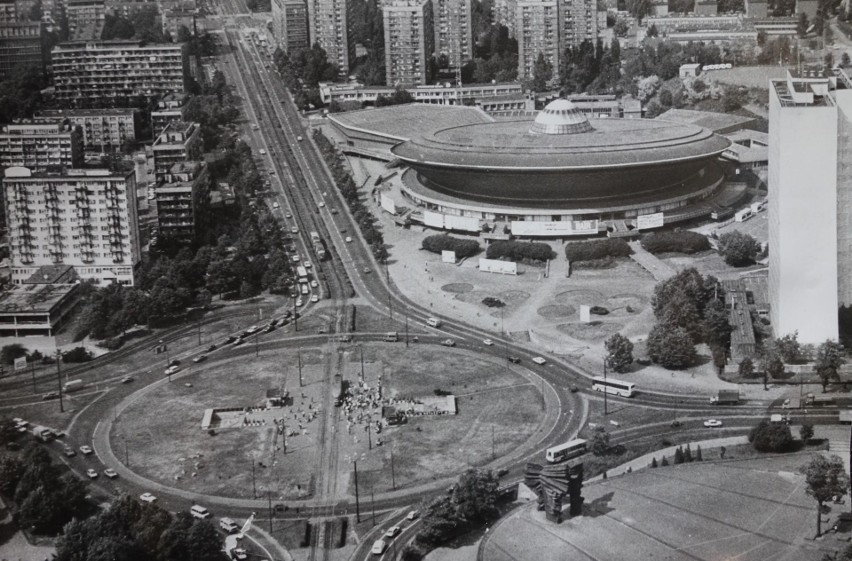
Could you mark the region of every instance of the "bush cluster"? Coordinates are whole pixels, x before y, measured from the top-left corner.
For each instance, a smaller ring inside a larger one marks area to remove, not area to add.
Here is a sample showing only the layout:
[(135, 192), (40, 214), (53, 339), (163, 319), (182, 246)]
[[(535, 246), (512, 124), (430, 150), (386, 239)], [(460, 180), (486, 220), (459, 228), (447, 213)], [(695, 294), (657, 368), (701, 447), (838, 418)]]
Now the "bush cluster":
[(570, 263), (599, 260), (610, 258), (627, 257), (633, 252), (625, 240), (618, 238), (606, 238), (608, 239), (592, 240), (568, 243), (565, 248), (565, 254)]
[(363, 205), (354, 181), (350, 173), (345, 169), (341, 154), (319, 129), (314, 130), (314, 140), (332, 174), (334, 181), (347, 203), (353, 216), (359, 227), (366, 242), (371, 246), (374, 256), (381, 262), (387, 259), (388, 254), (384, 241), (382, 232), (378, 229), (374, 218), (367, 208)]
[(555, 255), (550, 246), (544, 243), (499, 240), (490, 244), (486, 252), (487, 259), (499, 259), (503, 258), (517, 262), (528, 260), (541, 262), (552, 259)]
[(791, 451), (794, 446), (794, 440), (788, 425), (781, 423), (773, 423), (764, 419), (749, 432), (748, 440), (757, 451), (764, 452), (784, 452)]
[(699, 252), (709, 250), (711, 247), (709, 241), (706, 236), (695, 232), (684, 230), (676, 230), (650, 233), (642, 238), (641, 244), (644, 249), (653, 254), (667, 253), (671, 252), (676, 253), (693, 254)]
[(445, 234), (427, 236), (422, 242), (423, 249), (434, 253), (439, 254), (443, 251), (454, 251), (458, 259), (468, 258), (477, 254), (481, 250), (479, 243), (474, 240), (455, 238)]

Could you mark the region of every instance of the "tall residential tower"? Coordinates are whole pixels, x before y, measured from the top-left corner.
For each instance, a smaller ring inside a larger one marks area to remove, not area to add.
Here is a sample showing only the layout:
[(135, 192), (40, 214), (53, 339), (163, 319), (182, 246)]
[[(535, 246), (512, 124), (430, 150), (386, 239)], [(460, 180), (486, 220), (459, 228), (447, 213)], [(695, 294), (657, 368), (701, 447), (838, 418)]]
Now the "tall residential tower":
[(389, 86), (411, 87), (426, 84), (428, 75), (428, 62), (434, 52), (434, 41), (435, 35), (433, 21), (433, 5), (431, 0), (392, 0), (383, 6), (386, 67), (386, 79)]
[(340, 76), (347, 76), (351, 65), (355, 57), (355, 49), (354, 42), (349, 33), (349, 17), (348, 0), (307, 0), (309, 38), (311, 46), (317, 44), (325, 50), (329, 62), (338, 65)]
[(472, 21), (471, 16), (471, 0), (432, 0), (434, 24), (434, 48), (436, 57), (447, 56), (449, 68), (453, 70), (458, 70), (469, 60), (473, 59)]

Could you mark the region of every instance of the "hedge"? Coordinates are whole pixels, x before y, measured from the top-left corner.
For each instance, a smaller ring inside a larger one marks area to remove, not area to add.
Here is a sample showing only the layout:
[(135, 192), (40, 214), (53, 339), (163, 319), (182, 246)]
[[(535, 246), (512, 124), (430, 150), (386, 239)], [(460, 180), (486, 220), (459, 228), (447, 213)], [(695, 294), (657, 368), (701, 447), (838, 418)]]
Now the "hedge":
[(550, 246), (543, 243), (507, 241), (501, 240), (490, 244), (486, 253), (487, 258), (494, 259), (507, 258), (512, 261), (534, 260), (535, 261), (546, 261), (553, 258), (555, 255)]
[(620, 238), (606, 238), (608, 239), (593, 240), (568, 243), (565, 248), (565, 254), (570, 263), (597, 260), (608, 258), (626, 257), (632, 254), (632, 250), (626, 241)]
[(422, 242), (423, 249), (439, 254), (443, 251), (454, 251), (458, 259), (471, 257), (479, 253), (481, 249), (479, 244), (476, 240), (471, 240), (455, 238), (445, 234), (428, 236)]
[(668, 231), (650, 233), (642, 238), (641, 244), (644, 249), (653, 254), (667, 253), (671, 252), (688, 254), (692, 254), (711, 249), (711, 246), (706, 236), (695, 232), (682, 230)]

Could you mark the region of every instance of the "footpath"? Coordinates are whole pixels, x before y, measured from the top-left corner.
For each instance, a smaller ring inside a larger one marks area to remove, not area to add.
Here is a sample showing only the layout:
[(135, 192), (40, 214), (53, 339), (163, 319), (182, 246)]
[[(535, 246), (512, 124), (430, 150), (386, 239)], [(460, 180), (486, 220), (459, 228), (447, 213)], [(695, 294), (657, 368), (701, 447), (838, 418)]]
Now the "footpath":
[(668, 279), (676, 275), (676, 271), (670, 266), (655, 256), (644, 249), (641, 245), (639, 241), (628, 242), (633, 252), (630, 257), (653, 276), (656, 281), (660, 282)]

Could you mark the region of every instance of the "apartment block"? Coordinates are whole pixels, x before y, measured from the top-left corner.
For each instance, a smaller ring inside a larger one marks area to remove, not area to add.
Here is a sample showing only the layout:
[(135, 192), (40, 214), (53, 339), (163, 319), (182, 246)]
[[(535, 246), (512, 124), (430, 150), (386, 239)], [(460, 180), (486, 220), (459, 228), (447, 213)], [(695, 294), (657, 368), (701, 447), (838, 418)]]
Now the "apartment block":
[(151, 121), (153, 136), (158, 136), (170, 123), (183, 121), (185, 108), (186, 95), (182, 94), (170, 94), (158, 101), (156, 109), (151, 112)]
[(81, 131), (84, 150), (104, 153), (120, 151), (136, 140), (135, 128), (136, 110), (128, 108), (114, 108), (112, 109), (87, 109), (43, 110), (35, 113), (34, 120), (45, 122), (67, 119)]
[(65, 0), (64, 4), (65, 8), (65, 15), (68, 23), (69, 37), (73, 40), (95, 40), (100, 39), (100, 35), (103, 30), (104, 21), (106, 13), (106, 8), (104, 0)]
[(18, 21), (17, 12), (17, 7), (15, 2), (6, 0), (1, 2), (0, 3), (0, 24), (7, 23), (13, 23)]
[(12, 281), (20, 285), (41, 267), (48, 265), (71, 265), (79, 278), (101, 284), (117, 283), (129, 286), (134, 285), (134, 269), (140, 258), (136, 186), (134, 172), (113, 173), (108, 170), (88, 169), (68, 170), (61, 174), (34, 173), (27, 168), (14, 167), (6, 169), (3, 185), (10, 242)]
[(305, 0), (272, 0), (272, 12), (273, 32), (277, 45), (289, 53), (309, 47), (308, 36), (308, 8)]
[(40, 22), (9, 22), (0, 24), (0, 81), (8, 77), (16, 66), (34, 66), (44, 73), (47, 59), (44, 38), (44, 27)]
[(560, 27), (560, 55), (569, 47), (577, 47), (584, 41), (590, 41), (593, 45), (596, 41), (598, 30), (597, 4), (595, 0), (558, 0), (558, 4)]
[(434, 26), (431, 0), (395, 0), (383, 6), (386, 67), (386, 77), (388, 86), (411, 87), (427, 84), (428, 62), (434, 52)]
[(166, 176), (166, 183), (159, 185), (156, 190), (157, 217), (160, 235), (184, 243), (192, 243), (207, 214), (210, 196), (209, 179), (206, 166), (200, 162), (181, 162), (173, 165)]
[(53, 48), (52, 57), (56, 98), (67, 106), (87, 107), (98, 106), (130, 106), (132, 100), (138, 96), (152, 98), (185, 91), (184, 77), (188, 72), (188, 59), (183, 44), (151, 44), (134, 40), (117, 40), (92, 42), (65, 42)]
[(174, 122), (166, 126), (153, 143), (152, 147), (156, 180), (158, 184), (167, 180), (171, 169), (174, 164), (201, 159), (202, 151), (202, 139), (200, 133), (200, 126), (196, 123)]
[(189, 31), (191, 35), (195, 35), (196, 20), (194, 10), (176, 9), (167, 9), (161, 13), (162, 31), (170, 36), (174, 42), (178, 40), (180, 27), (184, 27)]
[(522, 81), (533, 78), (535, 63), (540, 53), (552, 65), (552, 78), (557, 78), (559, 69), (560, 53), (560, 27), (559, 12), (557, 0), (518, 0), (516, 5), (515, 28), (515, 36), (518, 42), (519, 51), (518, 70), (518, 79)]
[(434, 41), (436, 57), (445, 56), (448, 60), (449, 69), (458, 70), (469, 60), (473, 58), (472, 22), (471, 17), (471, 0), (432, 0), (435, 37)]
[(33, 120), (19, 120), (3, 126), (0, 135), (0, 168), (16, 166), (28, 168), (34, 172), (55, 171), (64, 168), (82, 167), (84, 155), (83, 150), (82, 134), (68, 119), (48, 122), (40, 122)]
[(318, 44), (326, 51), (329, 62), (337, 65), (341, 76), (347, 76), (351, 65), (355, 57), (355, 48), (354, 41), (348, 31), (350, 26), (348, 4), (348, 0), (307, 0), (309, 37), (310, 45)]
[(815, 344), (838, 337), (838, 306), (852, 304), (852, 90), (837, 90), (834, 75), (827, 76), (820, 70), (789, 71), (786, 80), (770, 80), (769, 123), (769, 290), (772, 325), (776, 337), (798, 331), (800, 342)]
[(517, 0), (494, 0), (492, 8), (492, 21), (496, 24), (504, 25), (507, 29), (510, 37), (515, 37), (515, 21), (517, 5)]

